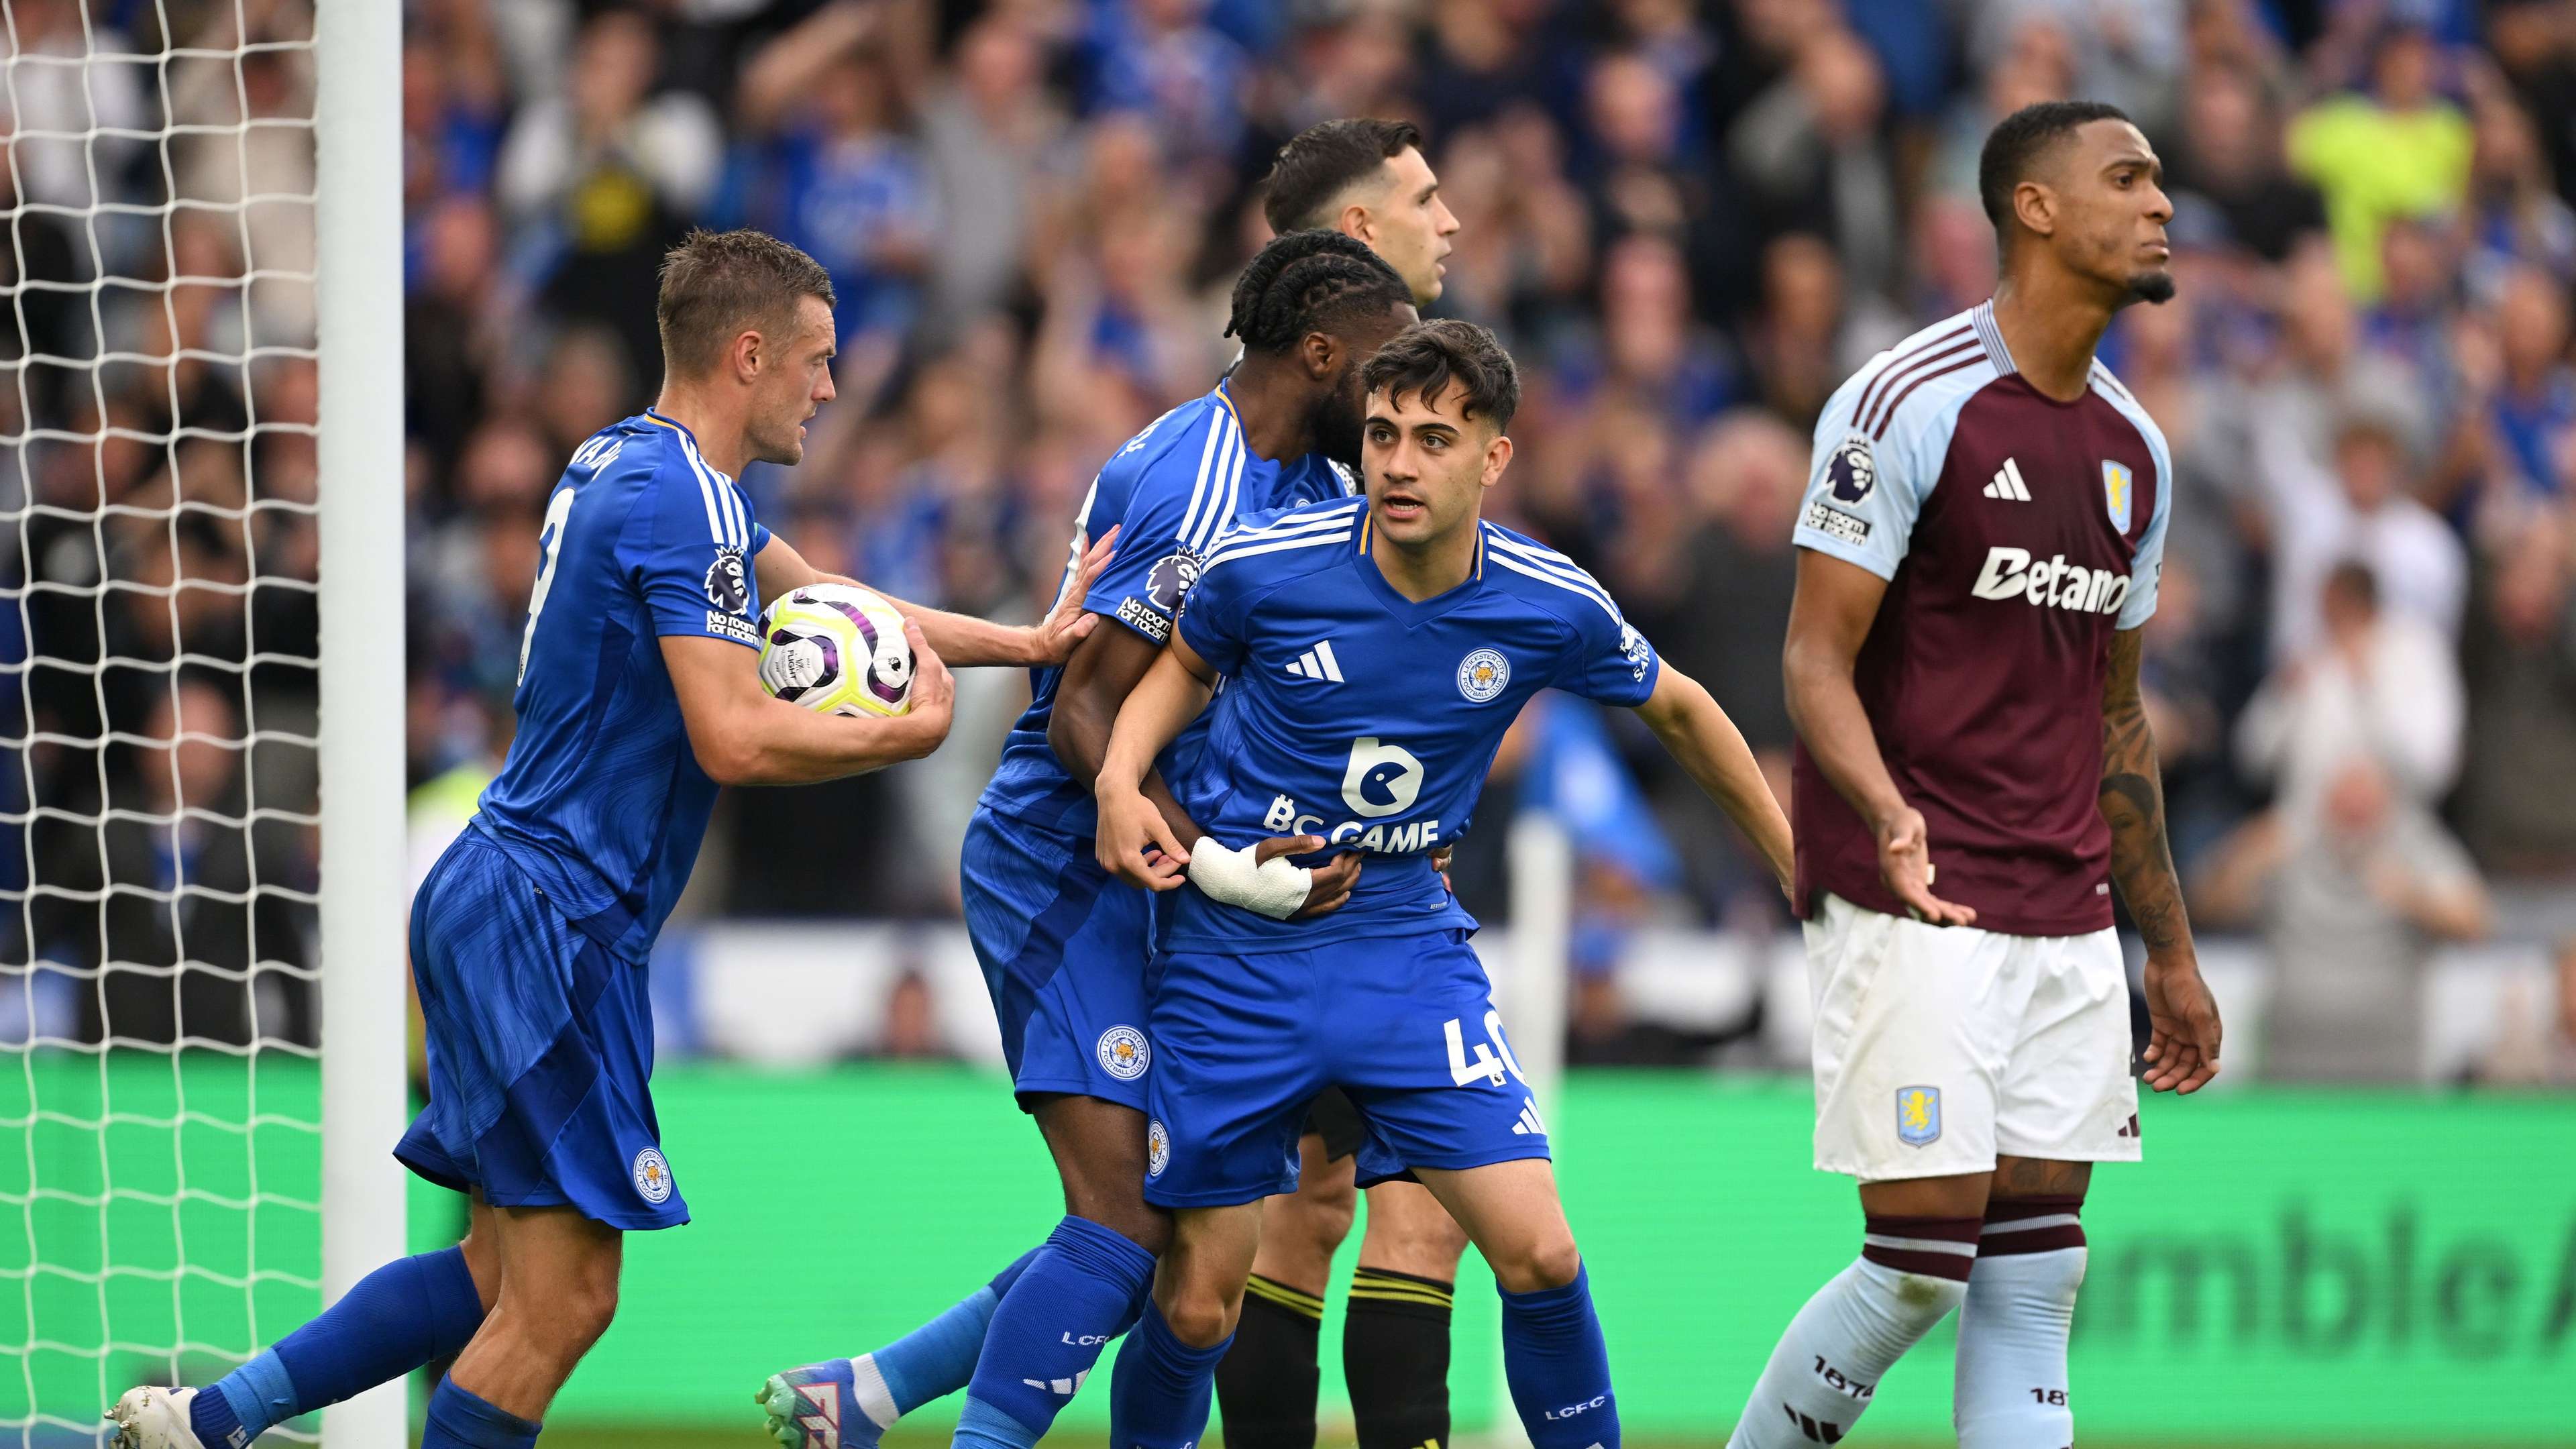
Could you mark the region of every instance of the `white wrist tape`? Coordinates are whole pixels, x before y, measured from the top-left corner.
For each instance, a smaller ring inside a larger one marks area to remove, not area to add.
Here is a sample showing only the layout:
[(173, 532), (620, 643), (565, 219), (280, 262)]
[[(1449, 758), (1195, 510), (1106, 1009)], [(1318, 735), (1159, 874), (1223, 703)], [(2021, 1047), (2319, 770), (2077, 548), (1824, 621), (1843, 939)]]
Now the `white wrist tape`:
[(1255, 865), (1255, 847), (1230, 849), (1204, 836), (1191, 845), (1188, 875), (1193, 884), (1212, 898), (1283, 921), (1304, 907), (1311, 889), (1311, 870), (1291, 865), (1283, 855)]

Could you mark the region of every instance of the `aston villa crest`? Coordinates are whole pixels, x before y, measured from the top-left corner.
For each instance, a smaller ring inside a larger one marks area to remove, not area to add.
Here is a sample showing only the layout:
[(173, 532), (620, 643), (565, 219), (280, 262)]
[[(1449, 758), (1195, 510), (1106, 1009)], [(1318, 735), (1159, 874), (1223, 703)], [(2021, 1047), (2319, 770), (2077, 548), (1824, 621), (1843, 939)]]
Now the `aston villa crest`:
[(1934, 1086), (1909, 1086), (1896, 1092), (1897, 1134), (1901, 1142), (1917, 1148), (1929, 1145), (1941, 1136), (1940, 1089)]
[(2133, 514), (2133, 476), (2130, 468), (2121, 463), (2105, 460), (2102, 464), (2103, 485), (2108, 515), (2115, 529), (2124, 535), (2130, 530)]

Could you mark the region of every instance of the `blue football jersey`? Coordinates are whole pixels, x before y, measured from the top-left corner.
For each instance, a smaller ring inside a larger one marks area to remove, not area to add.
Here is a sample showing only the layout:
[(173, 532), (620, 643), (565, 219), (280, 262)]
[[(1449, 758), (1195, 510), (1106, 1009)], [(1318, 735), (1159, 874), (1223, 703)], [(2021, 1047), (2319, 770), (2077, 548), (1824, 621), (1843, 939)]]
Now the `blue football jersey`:
[(1428, 601), (1409, 601), (1389, 584), (1372, 557), (1366, 500), (1354, 498), (1303, 508), (1221, 538), (1201, 571), (1178, 624), (1184, 640), (1222, 676), (1203, 745), (1173, 785), (1180, 802), (1217, 841), (1239, 847), (1266, 836), (1309, 833), (1370, 854), (1347, 904), (1315, 922), (1279, 922), (1184, 889), (1165, 945), (1175, 949), (1250, 951), (1475, 925), (1441, 883), (1427, 853), (1464, 833), (1503, 734), (1533, 692), (1552, 685), (1615, 706), (1641, 705), (1654, 690), (1660, 661), (1602, 587), (1563, 555), (1491, 522), (1480, 525), (1479, 556), (1469, 581)]
[[(1345, 497), (1352, 491), (1352, 479), (1319, 453), (1275, 463), (1250, 454), (1225, 383), (1164, 415), (1124, 445), (1100, 470), (1077, 519), (1077, 540), (1099, 538), (1113, 525), (1121, 528), (1114, 558), (1094, 581), (1083, 606), (1160, 644), (1167, 640), (1182, 597), (1194, 584), (1208, 549), (1226, 526), (1299, 505)], [(1061, 667), (1032, 670), (1032, 703), (1015, 724), (980, 804), (1000, 814), (1087, 838), (1097, 831), (1093, 791), (1073, 781), (1048, 744), (1047, 733)], [(1184, 758), (1198, 738), (1195, 731), (1176, 741), (1172, 758)], [(1070, 562), (1060, 592), (1074, 577)]]
[(477, 822), (570, 918), (600, 917), (613, 949), (641, 960), (690, 875), (718, 789), (693, 754), (659, 641), (665, 635), (710, 636), (757, 649), (760, 605), (752, 559), (769, 541), (742, 489), (705, 463), (687, 429), (648, 411), (597, 433), (578, 450), (550, 496), (514, 702), (518, 727), (503, 768), (481, 797)]

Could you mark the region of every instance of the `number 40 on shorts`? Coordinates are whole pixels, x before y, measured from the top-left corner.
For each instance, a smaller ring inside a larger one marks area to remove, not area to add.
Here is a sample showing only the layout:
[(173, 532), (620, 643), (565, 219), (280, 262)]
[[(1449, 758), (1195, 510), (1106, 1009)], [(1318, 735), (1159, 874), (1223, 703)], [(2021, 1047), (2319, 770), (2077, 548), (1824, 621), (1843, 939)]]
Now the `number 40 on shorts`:
[(1473, 1060), (1468, 1057), (1460, 1018), (1450, 1018), (1443, 1025), (1449, 1068), (1454, 1084), (1463, 1087), (1482, 1081), (1498, 1086), (1504, 1083), (1507, 1074), (1527, 1086), (1527, 1078), (1509, 1046), (1498, 1011), (1489, 1010), (1484, 1014), (1483, 1029), (1492, 1046), (1485, 1041), (1475, 1042)]

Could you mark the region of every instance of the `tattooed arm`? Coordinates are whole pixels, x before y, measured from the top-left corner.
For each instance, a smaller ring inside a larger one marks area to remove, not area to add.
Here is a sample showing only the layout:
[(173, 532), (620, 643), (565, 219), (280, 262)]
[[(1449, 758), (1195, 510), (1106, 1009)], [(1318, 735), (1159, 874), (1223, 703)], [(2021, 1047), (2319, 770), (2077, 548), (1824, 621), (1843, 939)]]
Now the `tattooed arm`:
[(2195, 950), (2168, 841), (2158, 759), (2139, 684), (2141, 633), (2131, 628), (2113, 634), (2103, 701), (2103, 763), (2098, 806), (2111, 829), (2111, 877), (2148, 950), (2144, 983), (2153, 1031), (2144, 1057), (2146, 1082), (2156, 1091), (2194, 1092), (2218, 1073), (2221, 1025), (2216, 1007), (2198, 970)]

